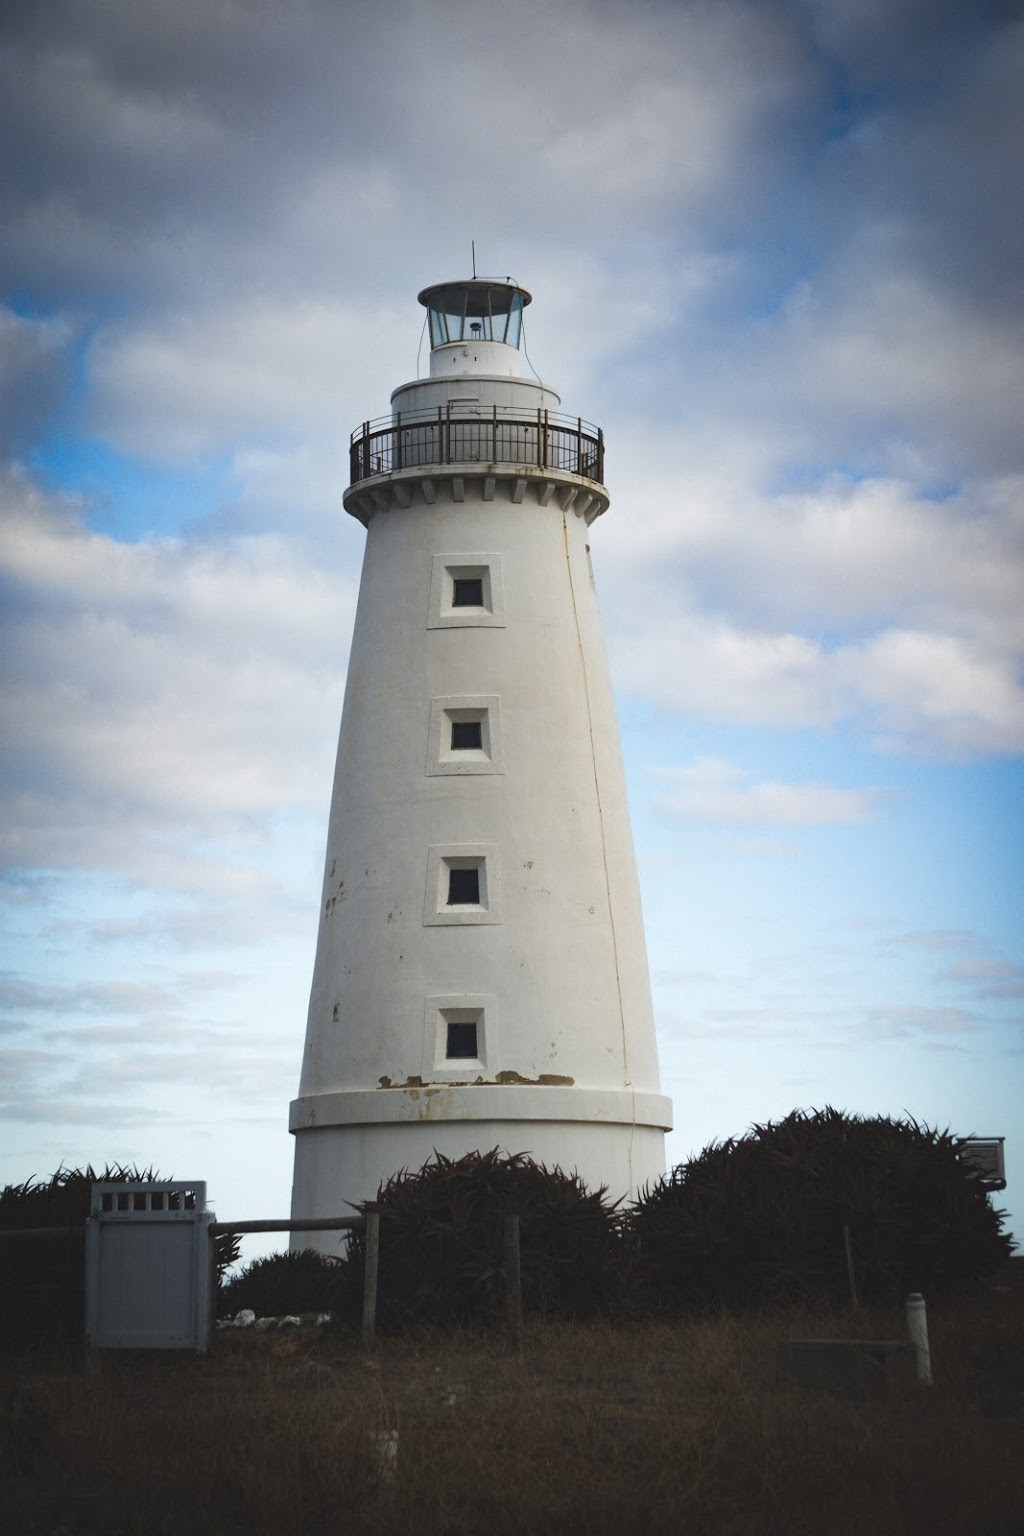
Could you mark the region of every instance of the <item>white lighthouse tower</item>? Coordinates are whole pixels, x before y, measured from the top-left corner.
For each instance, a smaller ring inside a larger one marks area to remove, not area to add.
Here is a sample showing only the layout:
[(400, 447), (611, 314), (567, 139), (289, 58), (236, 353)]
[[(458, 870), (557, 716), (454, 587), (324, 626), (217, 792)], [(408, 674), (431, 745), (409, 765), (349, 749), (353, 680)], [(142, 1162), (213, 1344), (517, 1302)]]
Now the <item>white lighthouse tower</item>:
[(578, 1173), (588, 1185), (628, 1197), (662, 1173), (671, 1106), (660, 1090), (641, 908), (617, 728), (589, 555), (589, 526), (607, 509), (601, 431), (560, 411), (558, 394), (521, 374), (522, 315), (531, 295), (509, 281), (472, 279), (424, 289), (431, 339), (430, 376), (394, 390), (390, 417), (364, 423), (353, 435), (346, 509), (367, 527), (367, 540), (348, 671), (328, 835), (319, 933), (299, 1094), (290, 1111), (296, 1146), (292, 1217), (332, 1215), (375, 1195), (382, 1179), (431, 1158), (499, 1147)]

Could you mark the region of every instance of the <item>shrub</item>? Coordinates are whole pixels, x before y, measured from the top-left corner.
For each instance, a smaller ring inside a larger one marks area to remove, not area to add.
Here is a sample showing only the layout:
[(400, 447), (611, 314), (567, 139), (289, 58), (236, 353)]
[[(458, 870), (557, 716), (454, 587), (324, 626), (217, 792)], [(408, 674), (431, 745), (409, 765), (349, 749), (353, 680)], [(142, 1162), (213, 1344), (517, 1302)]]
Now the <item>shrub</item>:
[(258, 1316), (277, 1316), (303, 1313), (337, 1311), (340, 1305), (340, 1293), (345, 1261), (307, 1249), (274, 1254), (254, 1260), (220, 1288), (218, 1295), (218, 1316), (232, 1316), (244, 1309), (251, 1309)]
[(1004, 1214), (993, 1209), (977, 1171), (959, 1156), (957, 1138), (913, 1121), (851, 1115), (828, 1108), (793, 1112), (780, 1122), (754, 1126), (745, 1137), (712, 1144), (645, 1192), (629, 1217), (641, 1271), (654, 1304), (666, 1309), (773, 1303), (806, 1297), (840, 1299), (849, 1294), (843, 1228), (849, 1228), (860, 1299), (889, 1303), (916, 1289), (934, 1300), (961, 1292), (1001, 1267), (1013, 1246), (1001, 1230)]
[[(524, 1313), (580, 1319), (608, 1312), (620, 1289), (620, 1247), (616, 1207), (607, 1202), (605, 1188), (590, 1193), (577, 1175), (544, 1167), (523, 1154), (509, 1155), (495, 1149), (450, 1159), (438, 1153), (419, 1170), (398, 1172), (380, 1188), (377, 1200), (360, 1206), (363, 1213), (375, 1208), (381, 1212), (378, 1319), (382, 1327), (427, 1323), (487, 1322), (500, 1315), (506, 1295), (503, 1273), (503, 1217), (519, 1215), (522, 1298)], [(361, 1287), (365, 1235), (352, 1233), (348, 1264), (352, 1297)]]

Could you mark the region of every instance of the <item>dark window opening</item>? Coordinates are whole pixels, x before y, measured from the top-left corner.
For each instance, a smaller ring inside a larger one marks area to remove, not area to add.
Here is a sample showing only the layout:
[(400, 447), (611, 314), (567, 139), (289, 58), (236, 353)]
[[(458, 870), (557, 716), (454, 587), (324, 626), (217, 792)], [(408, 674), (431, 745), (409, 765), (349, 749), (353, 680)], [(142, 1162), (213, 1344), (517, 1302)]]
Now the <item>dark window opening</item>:
[(453, 721), (451, 732), (451, 750), (482, 750), (482, 727), (480, 719), (468, 721)]
[(469, 868), (450, 868), (447, 905), (480, 905), (480, 872), (478, 866)]
[(477, 1059), (477, 1026), (476, 1022), (449, 1022), (447, 1026), (446, 1058), (451, 1059)]
[(453, 587), (452, 606), (483, 607), (483, 578), (453, 577)]

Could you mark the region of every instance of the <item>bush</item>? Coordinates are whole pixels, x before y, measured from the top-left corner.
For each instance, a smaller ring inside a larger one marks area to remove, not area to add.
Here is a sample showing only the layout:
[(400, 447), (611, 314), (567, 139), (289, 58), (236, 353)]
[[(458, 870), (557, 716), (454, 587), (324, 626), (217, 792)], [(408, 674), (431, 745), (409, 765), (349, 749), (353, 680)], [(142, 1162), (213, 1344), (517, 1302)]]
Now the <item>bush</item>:
[[(377, 1200), (360, 1206), (363, 1213), (376, 1208), (381, 1213), (378, 1318), (381, 1327), (491, 1321), (501, 1314), (506, 1295), (503, 1273), (503, 1231), (505, 1215), (519, 1215), (523, 1313), (577, 1319), (608, 1313), (622, 1286), (617, 1208), (607, 1202), (605, 1188), (590, 1193), (576, 1175), (538, 1165), (524, 1154), (508, 1155), (496, 1149), (451, 1160), (438, 1153), (417, 1172), (401, 1171), (380, 1187)], [(365, 1236), (356, 1231), (350, 1241), (348, 1265), (351, 1298), (361, 1291)]]
[(340, 1291), (345, 1265), (343, 1260), (308, 1250), (278, 1253), (254, 1260), (219, 1289), (218, 1296), (218, 1316), (232, 1316), (244, 1309), (251, 1309), (258, 1316), (273, 1316), (317, 1312), (335, 1312), (341, 1304)]
[(712, 1144), (644, 1193), (629, 1217), (640, 1269), (654, 1306), (666, 1309), (772, 1304), (798, 1298), (840, 1300), (849, 1294), (843, 1229), (848, 1226), (861, 1300), (890, 1303), (917, 1289), (933, 1300), (955, 1295), (995, 1272), (1008, 1258), (1013, 1243), (1001, 1230), (1004, 1214), (993, 1209), (977, 1170), (959, 1157), (957, 1138), (913, 1121), (859, 1117), (829, 1108), (793, 1112), (780, 1122), (754, 1126), (745, 1137)]

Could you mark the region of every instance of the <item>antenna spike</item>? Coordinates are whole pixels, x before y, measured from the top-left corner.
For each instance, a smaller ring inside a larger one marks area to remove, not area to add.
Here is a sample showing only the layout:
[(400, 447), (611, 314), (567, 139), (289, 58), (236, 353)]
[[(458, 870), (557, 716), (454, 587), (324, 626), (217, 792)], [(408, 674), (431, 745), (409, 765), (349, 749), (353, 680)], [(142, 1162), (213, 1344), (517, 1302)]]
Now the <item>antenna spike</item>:
[(477, 275), (476, 271), (475, 248), (475, 240), (471, 241), (472, 261), (472, 271), (473, 277), (475, 280)]

